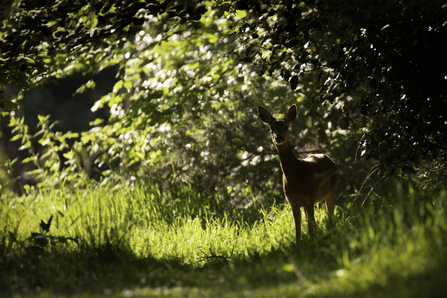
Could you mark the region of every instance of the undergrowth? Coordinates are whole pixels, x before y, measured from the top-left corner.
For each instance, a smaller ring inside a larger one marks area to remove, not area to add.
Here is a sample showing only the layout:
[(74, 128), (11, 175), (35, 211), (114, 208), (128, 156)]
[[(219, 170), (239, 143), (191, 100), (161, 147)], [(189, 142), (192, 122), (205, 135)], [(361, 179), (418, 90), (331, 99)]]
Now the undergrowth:
[(254, 202), (248, 209), (224, 208), (213, 198), (202, 197), (187, 186), (172, 191), (168, 197), (161, 195), (156, 186), (149, 185), (116, 189), (109, 187), (65, 188), (42, 190), (19, 197), (5, 196), (1, 199), (0, 262), (0, 294), (8, 296), (76, 296), (80, 294), (95, 296), (124, 296), (285, 297), (289, 296), (314, 297), (388, 297), (433, 297), (446, 294), (443, 283), (447, 276), (444, 268), (447, 264), (446, 236), (447, 228), (446, 212), (447, 196), (445, 191), (436, 192), (415, 183), (404, 185), (391, 181), (382, 190), (372, 193), (363, 205), (356, 202), (337, 208), (335, 224), (328, 225), (324, 206), (316, 206), (318, 232), (312, 240), (305, 232), (300, 243), (294, 244), (292, 215), (288, 204), (261, 206)]

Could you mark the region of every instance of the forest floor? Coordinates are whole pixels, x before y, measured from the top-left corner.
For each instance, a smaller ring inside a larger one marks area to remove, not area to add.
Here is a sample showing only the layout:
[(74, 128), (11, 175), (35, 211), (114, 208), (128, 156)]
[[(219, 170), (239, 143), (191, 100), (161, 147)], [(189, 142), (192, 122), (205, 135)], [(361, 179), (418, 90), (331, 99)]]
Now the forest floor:
[(388, 199), (376, 198), (361, 206), (349, 204), (337, 208), (333, 225), (328, 224), (324, 205), (316, 207), (318, 230), (314, 238), (308, 238), (306, 220), (303, 224), (303, 238), (297, 245), (294, 240), (294, 226), (290, 207), (285, 204), (264, 207), (254, 204), (248, 209), (235, 208), (230, 212), (216, 212), (190, 190), (180, 191), (175, 199), (165, 198), (154, 188), (117, 189), (93, 187), (81, 190), (56, 189), (20, 196), (4, 196), (0, 202), (0, 297), (259, 297), (447, 297), (447, 216), (447, 195), (445, 191), (436, 197), (430, 198), (412, 188), (390, 192)]

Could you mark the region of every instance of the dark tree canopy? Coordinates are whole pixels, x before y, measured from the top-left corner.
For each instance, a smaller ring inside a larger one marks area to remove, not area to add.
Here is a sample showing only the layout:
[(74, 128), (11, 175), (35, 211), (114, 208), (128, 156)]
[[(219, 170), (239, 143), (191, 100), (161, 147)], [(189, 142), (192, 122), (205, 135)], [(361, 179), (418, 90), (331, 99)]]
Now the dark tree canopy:
[(370, 119), (370, 123), (361, 142), (364, 157), (377, 159), (384, 170), (394, 171), (398, 167), (410, 172), (414, 168), (437, 159), (436, 170), (446, 173), (447, 129), (447, 60), (445, 56), (447, 49), (447, 4), (443, 1), (424, 1), (420, 0), (404, 1), (311, 1), (235, 1), (231, 9), (248, 11), (237, 33), (242, 42), (240, 52), (244, 59), (260, 65), (260, 73), (279, 71), (284, 80), (289, 82), (292, 89), (299, 88), (300, 78), (306, 73), (312, 72), (316, 74), (315, 79), (321, 84), (315, 84), (314, 95), (321, 103), (339, 101), (344, 103), (343, 109), (346, 113), (357, 108)]

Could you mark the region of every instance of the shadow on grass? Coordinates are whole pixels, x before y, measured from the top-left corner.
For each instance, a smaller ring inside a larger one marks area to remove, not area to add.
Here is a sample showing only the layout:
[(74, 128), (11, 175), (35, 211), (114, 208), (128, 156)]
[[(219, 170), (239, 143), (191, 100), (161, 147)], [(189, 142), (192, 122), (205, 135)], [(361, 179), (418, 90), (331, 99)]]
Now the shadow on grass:
[[(7, 296), (35, 294), (42, 292), (56, 296), (69, 296), (82, 294), (101, 295), (117, 295), (137, 289), (146, 289), (146, 291), (155, 291), (159, 289), (182, 289), (185, 293), (192, 289), (209, 292), (250, 291), (262, 287), (276, 288), (281, 285), (303, 280), (316, 272), (304, 272), (299, 268), (314, 268), (322, 274), (329, 268), (333, 269), (336, 264), (335, 260), (317, 258), (310, 267), (309, 259), (315, 259), (315, 253), (312, 244), (304, 242), (299, 246), (294, 246), (262, 255), (253, 255), (247, 259), (234, 259), (211, 258), (203, 267), (182, 265), (181, 260), (173, 259), (157, 260), (151, 256), (139, 257), (124, 243), (116, 244), (106, 241), (101, 245), (79, 245), (75, 248), (68, 249), (67, 243), (43, 243), (44, 236), (20, 245), (22, 249), (13, 250), (6, 247), (4, 240), (0, 253), (0, 292)], [(319, 262), (326, 262), (330, 264), (323, 271), (317, 268)]]
[(365, 287), (358, 287), (353, 291), (340, 291), (340, 288), (330, 292), (319, 293), (316, 295), (309, 295), (309, 297), (329, 297), (333, 298), (342, 297), (351, 297), (374, 298), (372, 297), (390, 298), (401, 297), (399, 298), (440, 297), (447, 297), (447, 289), (446, 285), (447, 279), (447, 257), (443, 256), (435, 265), (422, 272), (403, 277), (399, 275), (394, 275), (388, 276), (386, 283), (373, 283)]

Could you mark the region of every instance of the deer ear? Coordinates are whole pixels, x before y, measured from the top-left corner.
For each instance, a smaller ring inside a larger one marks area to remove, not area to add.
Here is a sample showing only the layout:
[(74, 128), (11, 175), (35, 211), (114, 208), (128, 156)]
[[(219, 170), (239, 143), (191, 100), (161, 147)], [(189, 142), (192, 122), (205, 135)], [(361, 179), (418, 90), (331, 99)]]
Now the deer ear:
[(296, 118), (297, 114), (297, 108), (295, 104), (293, 105), (292, 105), (284, 116), (284, 118), (286, 121), (291, 122)]
[(259, 108), (259, 114), (261, 119), (264, 123), (268, 124), (272, 122), (274, 118), (273, 117), (266, 109), (261, 106)]

